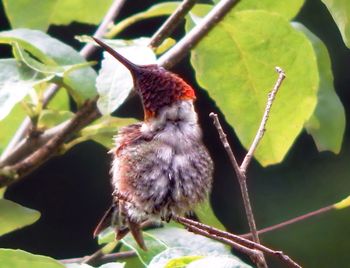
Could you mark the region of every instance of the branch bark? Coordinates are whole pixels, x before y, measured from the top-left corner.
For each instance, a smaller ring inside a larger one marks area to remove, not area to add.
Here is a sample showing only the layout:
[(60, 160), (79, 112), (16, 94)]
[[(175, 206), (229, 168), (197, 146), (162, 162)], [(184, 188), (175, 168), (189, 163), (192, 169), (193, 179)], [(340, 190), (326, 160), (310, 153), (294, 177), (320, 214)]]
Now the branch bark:
[(227, 13), (240, 1), (238, 0), (221, 0), (203, 19), (199, 24), (198, 24), (182, 39), (158, 60), (158, 64), (162, 66), (167, 69), (170, 68), (180, 61), (192, 48), (196, 46), (201, 39), (207, 34), (208, 34), (213, 27), (220, 21), (224, 18)]
[(152, 37), (152, 38), (149, 45), (151, 48), (155, 48), (159, 46), (173, 31), (184, 18), (186, 15), (192, 8), (195, 4), (197, 0), (184, 0), (178, 7), (174, 12), (165, 22), (156, 32)]
[(212, 227), (183, 217), (176, 216), (172, 219), (185, 226), (188, 230), (193, 232), (224, 243), (231, 246), (235, 249), (251, 257), (253, 261), (259, 265), (264, 265), (264, 259), (262, 254), (258, 254), (262, 252), (272, 256), (278, 257), (282, 261), (291, 267), (297, 267), (301, 268), (301, 266), (281, 251), (273, 250), (267, 247), (236, 235)]

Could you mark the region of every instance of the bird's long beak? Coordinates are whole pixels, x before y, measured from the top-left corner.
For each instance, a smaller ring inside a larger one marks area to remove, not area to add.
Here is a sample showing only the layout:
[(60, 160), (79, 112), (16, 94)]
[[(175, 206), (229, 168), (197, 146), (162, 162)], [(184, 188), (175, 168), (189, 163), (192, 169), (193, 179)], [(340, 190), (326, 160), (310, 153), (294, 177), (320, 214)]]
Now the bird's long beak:
[(134, 75), (140, 70), (140, 66), (137, 66), (139, 65), (133, 63), (117, 52), (111, 47), (106, 44), (100, 40), (94, 37), (92, 37), (94, 41), (107, 51), (107, 52), (115, 58), (121, 63)]

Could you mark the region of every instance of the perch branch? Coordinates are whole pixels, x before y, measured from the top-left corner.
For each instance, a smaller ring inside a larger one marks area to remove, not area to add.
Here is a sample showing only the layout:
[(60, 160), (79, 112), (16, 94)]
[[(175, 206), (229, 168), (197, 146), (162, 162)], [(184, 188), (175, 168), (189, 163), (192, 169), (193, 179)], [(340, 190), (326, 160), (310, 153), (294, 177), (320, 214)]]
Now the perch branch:
[[(6, 148), (1, 155), (0, 162), (5, 162), (1, 164), (3, 166), (8, 164), (12, 164), (12, 162), (7, 162), (6, 160), (9, 155), (15, 150), (17, 151), (17, 155), (23, 155), (22, 153), (18, 154), (18, 150), (24, 152), (28, 149), (21, 149), (24, 144), (19, 142), (25, 137), (29, 130), (31, 123), (30, 118), (26, 117), (18, 129)], [(110, 24), (115, 18), (119, 13), (125, 2), (125, 0), (114, 0), (114, 1), (102, 21), (102, 22), (93, 35), (98, 38), (103, 36)], [(45, 108), (50, 101), (55, 95), (59, 88), (59, 85), (52, 85), (44, 92), (43, 108)], [(88, 42), (81, 50), (80, 53), (83, 57), (87, 58), (95, 51), (96, 47)], [(29, 140), (28, 143), (32, 143)]]
[(177, 26), (183, 19), (186, 15), (192, 8), (195, 4), (197, 0), (184, 0), (177, 8), (173, 13), (156, 32), (152, 37), (149, 45), (151, 48), (155, 48), (159, 46), (174, 30)]
[[(281, 251), (273, 250), (267, 247), (236, 235), (212, 227), (183, 217), (176, 216), (172, 218), (177, 222), (183, 225), (189, 229), (189, 231), (203, 235), (207, 237), (224, 243), (229, 245), (240, 251), (242, 244), (246, 248), (257, 250), (258, 251), (252, 252), (247, 251), (245, 252), (241, 251), (254, 259), (257, 257), (260, 262), (262, 255), (256, 255), (256, 252), (259, 251), (265, 253), (269, 255), (278, 257), (282, 261), (286, 263), (290, 267), (302, 267)], [(237, 242), (241, 247), (236, 248), (235, 245)], [(248, 255), (252, 253), (254, 255)]]

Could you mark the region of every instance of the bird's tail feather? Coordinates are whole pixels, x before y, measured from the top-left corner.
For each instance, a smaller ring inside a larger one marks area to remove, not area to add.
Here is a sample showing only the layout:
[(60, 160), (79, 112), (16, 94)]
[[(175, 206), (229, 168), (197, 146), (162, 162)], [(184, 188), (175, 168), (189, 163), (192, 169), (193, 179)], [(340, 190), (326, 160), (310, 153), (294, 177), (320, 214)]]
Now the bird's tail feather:
[(120, 213), (119, 205), (112, 205), (105, 213), (95, 229), (93, 234), (94, 238), (98, 236), (103, 230), (110, 226), (115, 227), (116, 239), (119, 240), (123, 239), (128, 233), (130, 231), (135, 240), (141, 249), (147, 252), (147, 248), (145, 244), (142, 232), (140, 223), (135, 222), (131, 220), (128, 216), (123, 213)]

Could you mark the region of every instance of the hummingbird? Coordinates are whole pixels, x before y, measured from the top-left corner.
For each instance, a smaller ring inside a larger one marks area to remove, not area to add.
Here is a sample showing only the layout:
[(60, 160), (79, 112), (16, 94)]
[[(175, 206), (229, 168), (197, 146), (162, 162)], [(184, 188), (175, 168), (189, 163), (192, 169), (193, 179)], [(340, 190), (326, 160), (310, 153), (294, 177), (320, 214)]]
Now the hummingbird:
[(144, 112), (144, 121), (121, 128), (115, 137), (115, 147), (111, 151), (113, 158), (111, 170), (111, 182), (113, 190), (113, 203), (102, 218), (94, 232), (95, 237), (108, 226), (114, 226), (117, 240), (121, 239), (130, 231), (140, 248), (147, 250), (142, 234), (141, 225), (148, 220), (162, 220), (169, 221), (172, 216), (181, 216), (191, 211), (198, 204), (206, 199), (211, 189), (213, 174), (213, 162), (207, 150), (202, 141), (202, 132), (194, 106), (194, 102), (196, 98), (194, 89), (179, 76), (155, 64), (149, 65), (137, 65), (128, 60), (99, 39), (93, 38), (97, 43), (129, 70), (133, 78), (134, 88), (140, 97)]

